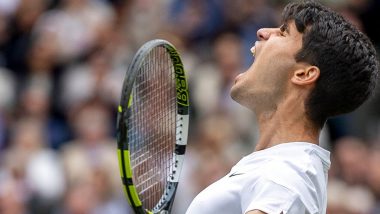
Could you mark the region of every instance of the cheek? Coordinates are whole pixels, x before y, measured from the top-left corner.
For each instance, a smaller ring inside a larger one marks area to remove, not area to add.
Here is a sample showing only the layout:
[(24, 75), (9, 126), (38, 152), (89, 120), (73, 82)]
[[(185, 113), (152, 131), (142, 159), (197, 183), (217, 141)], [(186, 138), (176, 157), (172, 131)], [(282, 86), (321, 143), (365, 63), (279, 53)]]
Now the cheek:
[(263, 65), (255, 67), (247, 78), (245, 84), (251, 86), (248, 91), (249, 94), (253, 94), (262, 93), (268, 96), (276, 96), (281, 95), (284, 91), (289, 80), (290, 80), (291, 66), (294, 64), (288, 60), (284, 59), (272, 59)]
[(265, 53), (266, 57), (276, 61), (290, 60), (294, 60), (296, 54), (300, 49), (302, 45), (302, 43), (296, 38), (283, 38), (279, 37), (268, 41), (263, 48), (263, 52)]
[(255, 68), (255, 72), (257, 71), (258, 75), (260, 79), (257, 81), (263, 81), (268, 83), (271, 82), (277, 82), (278, 80), (282, 80), (288, 77), (289, 73), (295, 68), (296, 62), (293, 54), (283, 50), (285, 49), (276, 48), (272, 51), (268, 51), (264, 57), (260, 58), (257, 62), (257, 67)]

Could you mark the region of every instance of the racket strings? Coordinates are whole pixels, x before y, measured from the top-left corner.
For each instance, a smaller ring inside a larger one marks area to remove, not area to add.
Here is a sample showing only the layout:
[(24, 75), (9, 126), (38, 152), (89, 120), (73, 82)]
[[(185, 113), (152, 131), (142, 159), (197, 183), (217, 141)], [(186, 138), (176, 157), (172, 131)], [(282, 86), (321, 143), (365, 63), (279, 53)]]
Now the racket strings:
[(152, 50), (148, 55), (140, 69), (132, 91), (132, 104), (131, 109), (133, 118), (129, 118), (129, 127), (128, 140), (130, 143), (131, 162), (133, 173), (133, 181), (140, 196), (140, 198), (146, 209), (152, 209), (160, 199), (165, 189), (167, 179), (171, 171), (171, 166), (173, 163), (173, 154), (175, 142), (176, 110), (176, 94), (174, 69), (169, 55), (164, 47), (160, 47)]

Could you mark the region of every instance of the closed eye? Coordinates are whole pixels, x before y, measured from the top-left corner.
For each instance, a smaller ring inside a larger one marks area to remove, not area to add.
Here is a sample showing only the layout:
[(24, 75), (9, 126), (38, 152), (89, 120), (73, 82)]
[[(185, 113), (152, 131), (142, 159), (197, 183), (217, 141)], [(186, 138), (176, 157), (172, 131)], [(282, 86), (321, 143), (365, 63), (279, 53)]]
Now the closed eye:
[(281, 25), (280, 29), (282, 37), (283, 36), (285, 36), (285, 34), (289, 34), (289, 31), (288, 26), (285, 22), (285, 24)]

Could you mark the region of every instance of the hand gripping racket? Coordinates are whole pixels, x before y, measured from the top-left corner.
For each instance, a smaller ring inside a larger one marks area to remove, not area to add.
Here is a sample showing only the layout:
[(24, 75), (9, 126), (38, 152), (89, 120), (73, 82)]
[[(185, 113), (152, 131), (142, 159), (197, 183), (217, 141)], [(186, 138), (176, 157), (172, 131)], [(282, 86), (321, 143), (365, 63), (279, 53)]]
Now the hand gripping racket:
[(174, 47), (165, 40), (153, 40), (144, 44), (135, 55), (124, 80), (120, 104), (118, 108), (117, 128), (118, 154), (120, 172), (125, 194), (134, 212), (139, 214), (148, 213), (170, 213), (178, 184), (187, 142), (189, 114), (189, 94), (185, 71), (179, 55)]

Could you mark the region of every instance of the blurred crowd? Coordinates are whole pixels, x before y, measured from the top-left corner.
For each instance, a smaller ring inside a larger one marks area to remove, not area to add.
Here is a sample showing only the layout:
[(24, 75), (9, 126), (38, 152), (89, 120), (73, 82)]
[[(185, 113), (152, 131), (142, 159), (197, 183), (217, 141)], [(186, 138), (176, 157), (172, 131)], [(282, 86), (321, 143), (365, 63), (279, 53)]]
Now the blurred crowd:
[[(116, 110), (126, 69), (137, 49), (148, 40), (156, 38), (166, 39), (178, 48), (188, 73), (191, 93), (191, 119), (188, 150), (173, 213), (183, 214), (195, 195), (209, 184), (226, 174), (241, 157), (252, 152), (257, 138), (257, 129), (254, 115), (231, 100), (229, 94), (230, 87), (236, 75), (246, 70), (253, 60), (249, 50), (256, 39), (256, 32), (259, 28), (280, 26), (282, 7), (289, 1), (285, 0), (0, 0), (0, 214), (112, 214), (131, 213), (124, 198), (117, 163), (115, 133)], [(332, 152), (332, 165), (329, 177), (328, 214), (380, 214), (380, 94), (363, 107), (351, 114), (332, 119), (327, 123), (321, 139), (321, 144)], [(337, 10), (360, 29), (368, 34), (379, 51), (380, 45), (379, 24), (380, 0), (326, 0), (322, 2)]]

